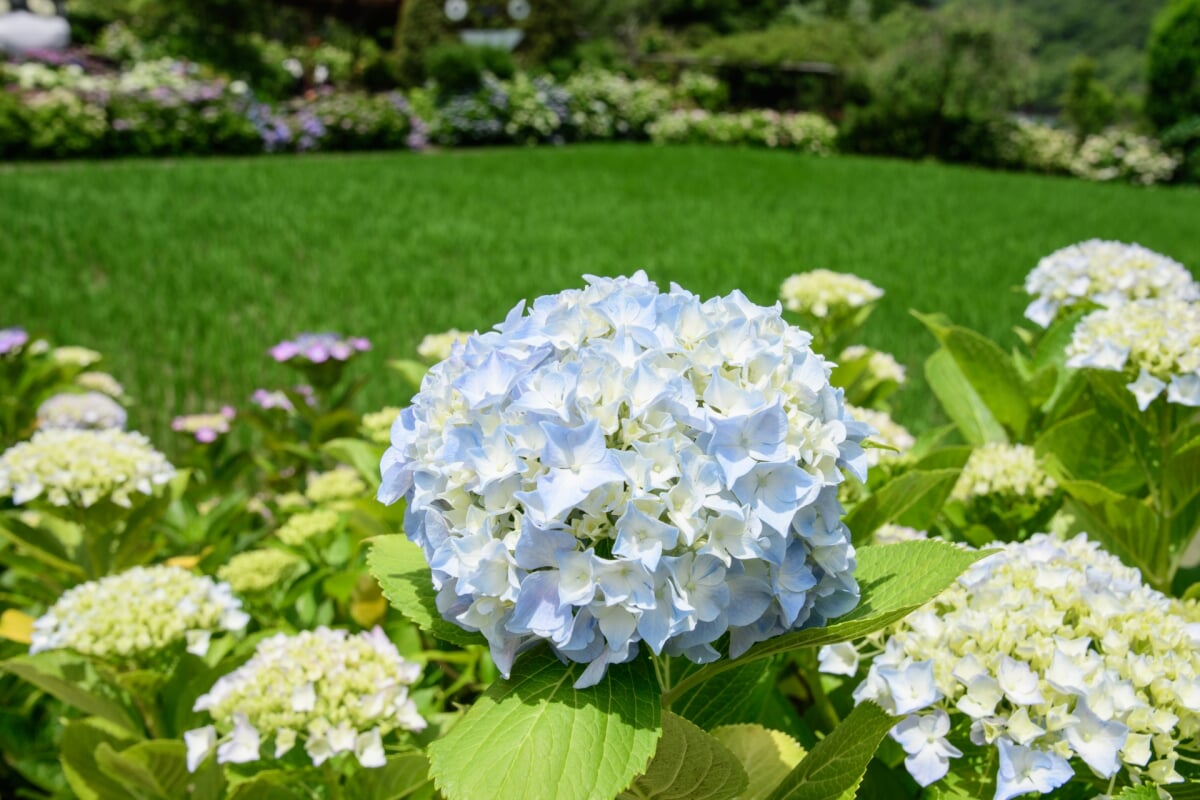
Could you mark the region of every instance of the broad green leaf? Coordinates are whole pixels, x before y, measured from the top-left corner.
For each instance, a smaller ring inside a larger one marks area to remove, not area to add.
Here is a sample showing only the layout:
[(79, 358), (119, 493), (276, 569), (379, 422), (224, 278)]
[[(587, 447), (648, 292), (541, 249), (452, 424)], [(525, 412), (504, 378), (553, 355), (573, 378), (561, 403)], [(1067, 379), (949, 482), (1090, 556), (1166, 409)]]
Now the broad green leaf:
[(407, 359), (395, 359), (387, 362), (389, 367), (398, 372), (410, 386), (413, 391), (418, 391), (425, 375), (429, 368), (426, 364), (418, 361)]
[(845, 522), (856, 544), (870, 540), (871, 534), (884, 524), (898, 519), (914, 509), (924, 512), (917, 516), (923, 517), (913, 527), (928, 528), (953, 488), (961, 470), (955, 469), (911, 470), (886, 483), (858, 504), (845, 516)]
[(446, 800), (485, 800), (542, 797), (570, 800), (615, 797), (646, 769), (661, 734), (661, 711), (659, 690), (647, 659), (639, 658), (629, 664), (610, 666), (604, 678), (595, 687), (579, 690), (572, 688), (585, 667), (576, 663), (565, 667), (548, 649), (541, 648), (518, 657), (511, 678), (494, 683), (447, 734), (428, 746), (432, 776)]
[(1126, 786), (1119, 794), (1115, 796), (1114, 800), (1158, 800), (1159, 796), (1157, 789), (1152, 785), (1148, 784), (1144, 784), (1140, 786)]
[(807, 629), (773, 638), (754, 646), (738, 660), (751, 660), (805, 647), (815, 647), (856, 639), (883, 628), (907, 615), (938, 595), (966, 569), (990, 552), (965, 550), (944, 541), (931, 539), (880, 546), (863, 547), (857, 551), (858, 565), (855, 573), (863, 599), (854, 610), (825, 627)]
[(425, 790), (431, 790), (431, 780), (429, 776), (429, 764), (424, 754), (417, 752), (407, 752), (388, 758), (384, 767), (359, 770), (349, 782), (347, 788), (349, 797), (361, 800), (401, 800), (412, 797)]
[(1002, 425), (1015, 439), (1020, 440), (1027, 430), (1032, 411), (1026, 386), (1008, 354), (993, 342), (975, 331), (959, 326), (946, 326), (937, 321), (915, 314), (935, 335), (953, 359), (962, 376), (970, 385), (996, 421)]
[(192, 789), (202, 784), (207, 787), (207, 795), (215, 799), (216, 782), (201, 774), (211, 771), (220, 774), (221, 768), (210, 758), (196, 775), (189, 773), (186, 766), (186, 746), (182, 741), (161, 739), (142, 742), (118, 751), (106, 742), (100, 743), (95, 751), (95, 760), (100, 769), (115, 780), (157, 800), (174, 800), (178, 798), (199, 797)]
[(739, 759), (749, 779), (747, 787), (739, 796), (740, 800), (766, 800), (772, 792), (805, 756), (805, 749), (793, 739), (784, 733), (754, 724), (742, 724), (715, 728), (711, 733)]
[(1142, 501), (1116, 492), (1100, 484), (1089, 481), (1063, 481), (1059, 484), (1071, 499), (1068, 510), (1076, 515), (1083, 528), (1100, 541), (1103, 546), (1127, 564), (1139, 568), (1150, 584), (1161, 591), (1169, 591), (1170, 577), (1168, 573), (1171, 551), (1171, 541), (1169, 536), (1160, 535), (1157, 515)]
[(622, 794), (620, 798), (638, 798), (642, 800), (730, 800), (739, 796), (748, 784), (747, 774), (738, 758), (717, 739), (681, 717), (666, 711), (662, 717), (662, 734), (653, 758), (644, 773), (635, 780), (630, 792)]
[(379, 464), (385, 448), (381, 445), (354, 438), (338, 438), (324, 443), (320, 448), (336, 460), (354, 467), (371, 486), (378, 486), (380, 479)]
[[(779, 666), (776, 660), (761, 659), (736, 665), (722, 674), (721, 680), (698, 686), (682, 694), (670, 704), (671, 710), (706, 730), (742, 723), (755, 723), (796, 736), (810, 736), (811, 732), (780, 690), (777, 679)], [(706, 667), (680, 658), (672, 660), (672, 680), (676, 684)]]
[(1119, 492), (1129, 492), (1140, 486), (1144, 481), (1137, 464), (1129, 455), (1126, 443), (1113, 435), (1111, 426), (1093, 409), (1057, 422), (1043, 431), (1034, 444), (1037, 455), (1045, 464), (1047, 469), (1056, 480), (1086, 480), (1098, 482)]
[(257, 775), (252, 779), (238, 784), (229, 794), (229, 800), (311, 800), (312, 794), (300, 786), (294, 787), (288, 784), (298, 778), (281, 771), (274, 771)]
[(84, 570), (72, 561), (62, 542), (49, 531), (42, 528), (25, 525), (18, 520), (0, 520), (0, 535), (18, 546), (21, 552), (35, 559), (51, 569), (61, 572), (77, 580), (85, 577)]
[(419, 547), (400, 534), (372, 538), (368, 562), (371, 571), (379, 582), (384, 594), (395, 608), (418, 625), (440, 639), (460, 645), (487, 644), (482, 634), (469, 632), (443, 619), (436, 605), (436, 591), (433, 587), (430, 570)]
[(875, 703), (868, 701), (859, 705), (827, 736), (818, 743), (770, 796), (771, 800), (826, 800), (843, 796), (858, 786), (880, 742), (897, 721)]
[(924, 369), (927, 380), (931, 389), (949, 418), (955, 423), (964, 439), (969, 443), (977, 446), (988, 442), (1007, 441), (1007, 433), (966, 378), (950, 353), (943, 348), (933, 353), (925, 362)]
[(139, 730), (140, 726), (125, 706), (104, 691), (94, 669), (86, 660), (63, 651), (51, 650), (28, 656), (18, 656), (0, 663), (0, 668), (17, 676), (64, 702), (86, 713), (100, 717), (129, 731)]
[(102, 745), (123, 749), (136, 741), (128, 732), (102, 719), (94, 717), (71, 721), (63, 730), (60, 757), (65, 777), (79, 800), (127, 800), (132, 796), (123, 782), (112, 777), (97, 764), (96, 752)]

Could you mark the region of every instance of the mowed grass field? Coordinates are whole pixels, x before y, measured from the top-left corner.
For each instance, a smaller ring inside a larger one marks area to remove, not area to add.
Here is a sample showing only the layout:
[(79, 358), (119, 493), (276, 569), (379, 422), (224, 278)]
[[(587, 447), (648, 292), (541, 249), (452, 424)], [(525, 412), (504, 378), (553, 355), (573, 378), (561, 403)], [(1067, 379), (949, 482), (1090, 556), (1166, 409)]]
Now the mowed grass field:
[(865, 342), (893, 353), (910, 368), (910, 384), (897, 398), (897, 417), (918, 428), (937, 419), (919, 373), (934, 343), (908, 310), (938, 311), (1011, 344), (1027, 298), (1016, 288), (1042, 255), (1091, 236), (1137, 242), (1200, 267), (1200, 189), (1138, 188), (944, 166), (841, 157), (820, 159), (767, 151), (612, 145), (407, 154), (19, 165), (0, 168), (0, 327), (19, 324), (60, 344), (94, 346), (137, 401), (132, 423), (164, 442), (171, 414), (245, 403), (253, 388), (292, 382), (289, 371), (268, 361), (266, 348), (298, 331), (326, 329), (370, 337), (376, 348), (354, 368), (372, 379), (360, 402), (362, 410), (406, 401), (402, 380), (384, 366), (388, 358), (411, 357), (422, 335), (454, 327), (479, 330), (497, 323), (518, 300), (581, 285), (584, 273), (616, 275), (643, 269), (664, 288), (672, 280), (705, 297), (740, 289), (756, 302), (773, 304), (781, 281), (791, 273), (820, 267), (861, 274), (887, 292), (866, 332)]

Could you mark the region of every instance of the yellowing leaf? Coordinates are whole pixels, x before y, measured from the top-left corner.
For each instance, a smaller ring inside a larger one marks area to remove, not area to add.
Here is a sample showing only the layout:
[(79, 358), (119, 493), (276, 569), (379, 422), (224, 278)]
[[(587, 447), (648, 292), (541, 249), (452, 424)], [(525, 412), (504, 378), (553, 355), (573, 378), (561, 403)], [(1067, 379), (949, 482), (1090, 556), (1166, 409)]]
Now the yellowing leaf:
[(27, 645), (31, 643), (34, 618), (29, 615), (14, 609), (6, 609), (0, 616), (0, 637)]

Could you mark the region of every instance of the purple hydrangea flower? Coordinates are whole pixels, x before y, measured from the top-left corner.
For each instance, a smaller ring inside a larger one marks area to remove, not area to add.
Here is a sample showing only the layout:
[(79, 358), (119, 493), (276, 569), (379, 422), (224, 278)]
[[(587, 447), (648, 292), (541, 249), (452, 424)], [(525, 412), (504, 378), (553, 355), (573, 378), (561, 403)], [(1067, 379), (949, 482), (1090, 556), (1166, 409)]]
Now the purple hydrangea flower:
[(229, 432), (231, 421), (237, 416), (234, 408), (230, 406), (223, 406), (217, 414), (199, 414), (179, 416), (172, 421), (172, 430), (192, 435), (198, 443), (209, 444), (213, 442), (220, 436)]
[[(251, 395), (251, 400), (255, 405), (264, 410), (283, 410), (290, 413), (295, 410), (293, 404), (285, 392), (277, 390), (271, 390), (260, 388)], [(309, 406), (314, 406), (316, 402), (315, 394), (313, 388), (307, 385), (299, 385), (294, 387), (294, 391), (305, 399)]]
[(345, 337), (332, 333), (302, 333), (292, 340), (286, 340), (274, 346), (269, 352), (276, 361), (282, 363), (298, 359), (314, 364), (320, 364), (332, 359), (345, 362), (358, 352), (369, 350), (371, 346), (368, 339), (360, 337)]
[(23, 329), (19, 327), (8, 328), (0, 329), (0, 356), (7, 355), (16, 351), (26, 344), (29, 337), (27, 332)]

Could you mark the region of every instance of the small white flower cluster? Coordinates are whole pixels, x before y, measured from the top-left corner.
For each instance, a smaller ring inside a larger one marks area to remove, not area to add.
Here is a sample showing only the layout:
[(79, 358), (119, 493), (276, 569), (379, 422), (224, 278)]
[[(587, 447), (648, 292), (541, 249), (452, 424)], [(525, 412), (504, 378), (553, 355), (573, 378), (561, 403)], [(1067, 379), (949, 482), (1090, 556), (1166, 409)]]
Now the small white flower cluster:
[(896, 422), (885, 412), (873, 409), (861, 408), (846, 403), (846, 411), (856, 420), (865, 423), (876, 431), (868, 438), (874, 442), (894, 448), (899, 452), (877, 448), (866, 447), (866, 458), (869, 466), (874, 467), (884, 462), (893, 462), (903, 460), (908, 452), (915, 444), (915, 438), (905, 427)]
[(92, 391), (84, 393), (62, 393), (51, 396), (40, 405), (37, 411), (37, 427), (42, 430), (59, 429), (123, 429), (127, 421), (127, 411), (107, 394)]
[(965, 502), (978, 498), (1025, 498), (1038, 500), (1050, 497), (1057, 487), (1056, 482), (1041, 469), (1034, 448), (1025, 445), (995, 442), (985, 444), (972, 451), (951, 493), (951, 498)]
[(16, 444), (0, 455), (0, 497), (12, 496), (14, 504), (23, 504), (43, 495), (54, 506), (77, 505), (85, 509), (106, 498), (118, 506), (130, 507), (135, 493), (151, 495), (155, 486), (167, 483), (176, 471), (142, 434), (111, 429), (101, 430), (49, 430), (37, 432), (29, 441)]
[(1200, 287), (1185, 266), (1168, 257), (1136, 244), (1093, 239), (1062, 248), (1041, 259), (1025, 279), (1024, 290), (1035, 298), (1026, 309), (1025, 316), (1041, 327), (1046, 328), (1063, 312), (1068, 312), (1087, 302), (1110, 308), (1121, 306), (1130, 301), (1152, 298), (1173, 298), (1179, 300), (1200, 300)]
[(780, 298), (788, 310), (821, 319), (842, 314), (871, 304), (883, 296), (884, 291), (872, 283), (855, 275), (822, 269), (818, 269), (790, 276), (781, 285)]
[[(907, 716), (891, 733), (907, 753), (906, 768), (923, 787), (941, 779), (962, 751), (948, 739), (999, 750), (995, 800), (1004, 800), (1028, 792), (1047, 793), (1073, 778), (1075, 759), (1100, 778), (1114, 778), (1123, 768), (1133, 781), (1166, 784), (1183, 781), (1176, 768), (1181, 742), (1194, 742), (1200, 727), (1200, 611), (1194, 602), (1185, 605), (1143, 585), (1140, 575), (1081, 534), (1065, 543), (1041, 533), (976, 563), (953, 587), (894, 627), (855, 694), (856, 701), (872, 699), (897, 716)], [(855, 675), (858, 656), (851, 645), (823, 649), (821, 660), (824, 670)]]
[(1081, 145), (1071, 164), (1071, 172), (1077, 176), (1096, 181), (1124, 180), (1143, 185), (1150, 185), (1171, 179), (1179, 165), (1179, 160), (1164, 151), (1157, 140), (1127, 131), (1114, 129), (1089, 136)]
[(450, 357), (451, 351), (454, 345), (465, 342), (470, 334), (453, 328), (445, 332), (425, 335), (417, 347), (417, 352), (420, 357), (432, 362), (442, 361)]
[(1018, 119), (1009, 139), (1002, 143), (1006, 160), (1014, 167), (1043, 173), (1060, 174), (1070, 173), (1075, 160), (1076, 142), (1075, 137), (1071, 132), (1041, 124), (1025, 119)]
[(487, 638), (499, 670), (508, 675), (517, 652), (544, 638), (566, 659), (588, 664), (576, 686), (593, 685), (609, 664), (630, 661), (644, 640), (651, 650), (708, 662), (721, 656), (712, 645), (728, 631), (732, 658), (763, 639), (843, 615), (858, 602), (854, 554), (836, 495), (845, 470), (865, 479), (866, 461), (861, 444), (869, 428), (850, 419), (829, 379), (831, 365), (810, 350), (811, 337), (783, 321), (778, 308), (757, 307), (739, 293), (705, 302), (678, 287), (663, 294), (640, 272), (631, 279), (588, 278), (591, 286), (537, 299), (527, 315), (522, 302), (495, 331), (474, 337), (426, 375), (421, 391), (397, 421), (381, 467), (380, 501), (407, 500), (405, 532), (427, 555), (444, 617)]
[(85, 368), (99, 362), (102, 358), (102, 354), (94, 350), (78, 346), (64, 346), (54, 348), (50, 354), (52, 361), (57, 364)]
[(75, 380), (76, 385), (84, 389), (103, 393), (117, 400), (122, 400), (125, 396), (124, 387), (109, 373), (94, 371), (87, 371), (78, 375)]
[(134, 568), (121, 573), (78, 585), (66, 591), (47, 612), (33, 623), (30, 652), (65, 649), (107, 660), (143, 665), (156, 655), (178, 643), (186, 642), (187, 651), (200, 655), (206, 653), (211, 635), (217, 632), (243, 630), (249, 619), (228, 584), (217, 582), (206, 576), (197, 576), (179, 567), (160, 565)]
[(227, 563), (218, 568), (217, 577), (230, 585), (235, 592), (248, 596), (268, 591), (281, 585), (307, 568), (303, 558), (287, 551), (274, 548), (263, 548), (243, 552), (232, 556)]
[(395, 407), (386, 407), (376, 412), (371, 412), (364, 414), (361, 420), (361, 430), (364, 437), (369, 441), (379, 444), (388, 444), (390, 440), (390, 429), (402, 409)]
[(864, 345), (851, 345), (843, 350), (838, 362), (846, 362), (855, 361), (867, 357), (867, 371), (873, 382), (893, 381), (902, 386), (906, 381), (906, 368), (897, 361), (894, 356), (888, 353), (870, 348)]
[(281, 632), (260, 642), (254, 654), (244, 665), (217, 680), (210, 691), (196, 700), (194, 711), (209, 711), (215, 723), (186, 733), (188, 770), (193, 772), (215, 749), (218, 763), (245, 763), (259, 760), (264, 740), (273, 740), (273, 758), (281, 758), (302, 739), (304, 748), (315, 767), (340, 753), (351, 752), (363, 767), (382, 767), (386, 761), (381, 738), (398, 729), (420, 731), (427, 726), (408, 694), (408, 687), (420, 679), (420, 665), (406, 661), (379, 628), (357, 634), (323, 627), (290, 636)]
[(368, 487), (354, 468), (342, 465), (326, 472), (308, 474), (305, 496), (314, 503), (330, 502), (362, 498), (368, 494)]
[(1200, 406), (1200, 303), (1166, 298), (1135, 301), (1120, 307), (1095, 311), (1083, 318), (1076, 327), (1066, 351), (1069, 367), (1136, 373), (1138, 377), (1126, 387), (1134, 394), (1140, 409), (1144, 411), (1165, 389), (1168, 402), (1193, 407)]

